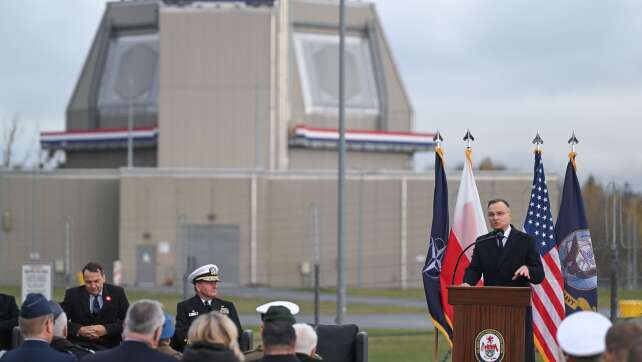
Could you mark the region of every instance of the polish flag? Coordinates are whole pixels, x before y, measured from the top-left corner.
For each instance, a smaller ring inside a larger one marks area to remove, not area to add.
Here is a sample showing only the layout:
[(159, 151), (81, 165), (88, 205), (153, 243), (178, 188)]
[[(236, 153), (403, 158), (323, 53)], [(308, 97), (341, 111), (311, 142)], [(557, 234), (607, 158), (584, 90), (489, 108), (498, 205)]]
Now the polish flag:
[[(451, 283), (457, 259), (463, 250), (475, 241), (477, 237), (488, 232), (485, 219), (473, 173), (472, 160), (472, 152), (469, 148), (465, 150), (466, 160), (462, 173), (454, 213), (453, 222), (450, 230), (448, 242), (442, 265), (441, 275), (442, 303), (446, 317), (452, 327), (453, 317), (453, 307), (448, 302), (447, 288)], [(464, 271), (469, 266), (474, 248), (470, 248), (462, 258), (456, 270), (455, 285), (462, 283)]]

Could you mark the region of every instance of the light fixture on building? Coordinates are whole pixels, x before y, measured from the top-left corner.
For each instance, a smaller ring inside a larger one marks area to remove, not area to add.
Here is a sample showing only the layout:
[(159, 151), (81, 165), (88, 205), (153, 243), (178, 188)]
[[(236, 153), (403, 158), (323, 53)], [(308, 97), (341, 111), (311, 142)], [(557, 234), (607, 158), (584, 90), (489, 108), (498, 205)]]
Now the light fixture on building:
[(2, 218), (2, 225), (3, 231), (7, 233), (12, 231), (12, 215), (10, 211), (6, 209), (3, 213)]

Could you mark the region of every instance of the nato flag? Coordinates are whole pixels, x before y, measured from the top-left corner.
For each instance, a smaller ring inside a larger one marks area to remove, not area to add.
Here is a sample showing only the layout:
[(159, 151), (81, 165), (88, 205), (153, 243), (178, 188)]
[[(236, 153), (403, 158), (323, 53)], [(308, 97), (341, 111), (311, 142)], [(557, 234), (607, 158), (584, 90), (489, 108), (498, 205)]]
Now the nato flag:
[(440, 278), (442, 261), (447, 245), (449, 229), (448, 190), (446, 177), (444, 169), (443, 154), (442, 148), (438, 147), (435, 152), (435, 182), (432, 224), (429, 245), (426, 261), (422, 271), (424, 288), (428, 309), (435, 327), (451, 342), (452, 340), (452, 330), (445, 317), (442, 304)]

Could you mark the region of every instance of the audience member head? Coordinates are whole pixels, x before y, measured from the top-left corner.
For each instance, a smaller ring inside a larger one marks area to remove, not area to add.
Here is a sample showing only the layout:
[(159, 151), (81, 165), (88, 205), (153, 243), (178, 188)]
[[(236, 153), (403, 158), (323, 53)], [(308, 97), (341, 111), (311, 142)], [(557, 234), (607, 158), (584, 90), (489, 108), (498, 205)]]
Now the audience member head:
[(291, 325), (297, 322), (296, 321), (293, 315), (288, 307), (280, 305), (274, 305), (270, 306), (264, 314), (262, 314), (262, 321), (265, 323), (277, 321), (281, 321), (289, 323)]
[(567, 356), (567, 361), (580, 361), (584, 362), (593, 361), (601, 361), (602, 356), (606, 349), (605, 344), (605, 337), (608, 329), (613, 325), (607, 318), (600, 314), (592, 311), (581, 311), (572, 314), (564, 319), (558, 327), (557, 335), (557, 339), (561, 349)]
[[(287, 301), (275, 301), (267, 303), (257, 306), (256, 310), (260, 315), (262, 323), (265, 319), (268, 311), (271, 307), (275, 307), (277, 306), (286, 308), (289, 313), (289, 317), (286, 313), (281, 313), (282, 319), (287, 320), (291, 320), (293, 324), (296, 323), (294, 316), (298, 314), (300, 309), (298, 305), (294, 303)], [(274, 318), (274, 315), (269, 318)], [(277, 319), (280, 317), (276, 317)]]
[(26, 338), (41, 339), (51, 343), (53, 336), (53, 315), (49, 303), (43, 295), (38, 293), (28, 293), (20, 311), (19, 320), (19, 325), (22, 335)]
[(130, 305), (123, 324), (124, 328), (123, 334), (125, 339), (131, 339), (142, 340), (148, 343), (153, 347), (157, 347), (161, 332), (165, 319), (161, 303), (155, 300), (141, 299)]
[(642, 362), (642, 337), (633, 341), (630, 348), (628, 352), (627, 362)]
[(209, 343), (216, 343), (224, 345), (233, 352), (239, 361), (243, 361), (243, 356), (238, 344), (238, 333), (235, 324), (227, 316), (215, 311), (209, 313), (200, 315), (197, 319), (193, 321), (188, 331), (188, 339), (190, 343), (202, 342)]
[(88, 293), (94, 295), (98, 295), (102, 290), (104, 282), (105, 282), (104, 269), (100, 264), (93, 262), (89, 262), (83, 267), (82, 271), (85, 287)]
[(67, 327), (68, 319), (65, 313), (59, 304), (53, 301), (49, 301), (49, 305), (53, 315), (54, 329), (54, 336), (59, 337), (66, 338), (68, 332)]
[(310, 325), (302, 323), (297, 323), (293, 325), (295, 332), (296, 337), (295, 352), (311, 356), (315, 355), (318, 337), (316, 332)]
[(606, 352), (604, 354), (605, 360), (608, 362), (625, 362), (628, 358), (628, 352), (634, 341), (642, 336), (642, 324), (634, 321), (621, 321), (614, 324), (607, 332), (605, 339)]
[(166, 313), (165, 314), (164, 318), (164, 323), (162, 329), (160, 340), (170, 340), (174, 334), (175, 330), (175, 328), (173, 322), (173, 318), (170, 314)]
[(282, 320), (271, 320), (265, 319), (261, 335), (262, 335), (264, 351), (264, 355), (291, 355), (295, 354), (296, 335), (291, 322)]

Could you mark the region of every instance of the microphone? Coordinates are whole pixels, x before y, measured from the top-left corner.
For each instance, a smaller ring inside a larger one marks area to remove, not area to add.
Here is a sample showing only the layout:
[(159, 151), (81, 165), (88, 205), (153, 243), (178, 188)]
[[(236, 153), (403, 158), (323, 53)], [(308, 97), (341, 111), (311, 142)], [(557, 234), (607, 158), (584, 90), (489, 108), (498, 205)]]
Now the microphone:
[(496, 240), (499, 244), (499, 242), (503, 237), (503, 230), (497, 229), (490, 233), (486, 237), (479, 239), (472, 243), (463, 250), (459, 255), (456, 262), (452, 278), (451, 285), (455, 285), (455, 279), (458, 266), (462, 256), (464, 255), (466, 251), (478, 243), (480, 243), (489, 240)]

